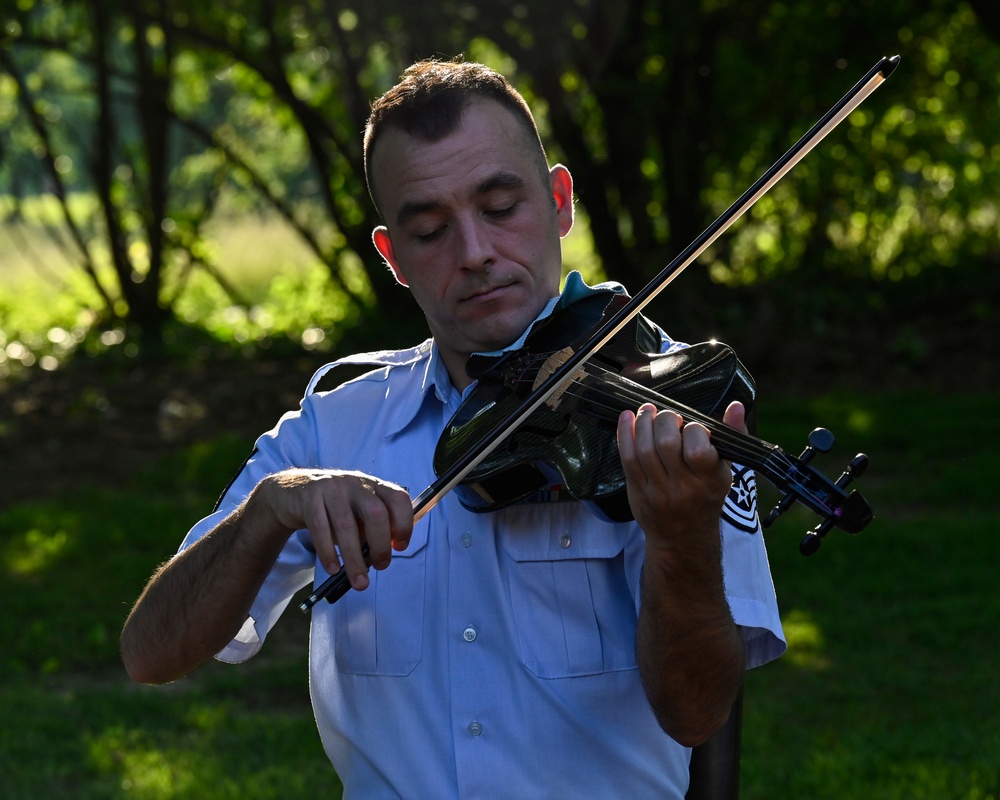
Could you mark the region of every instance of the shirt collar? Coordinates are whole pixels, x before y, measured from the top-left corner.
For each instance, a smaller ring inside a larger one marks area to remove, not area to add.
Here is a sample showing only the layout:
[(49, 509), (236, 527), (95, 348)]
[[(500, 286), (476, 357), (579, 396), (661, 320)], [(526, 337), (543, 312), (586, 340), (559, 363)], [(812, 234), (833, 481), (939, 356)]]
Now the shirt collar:
[[(462, 397), (452, 383), (436, 342), (429, 338), (420, 347), (420, 357), (409, 364), (410, 372), (406, 379), (399, 381), (387, 381), (385, 399), (395, 402), (394, 410), (385, 429), (385, 438), (390, 438), (400, 433), (415, 420), (431, 397), (454, 412), (458, 407)], [(396, 397), (392, 397), (393, 392), (399, 393)]]
[(501, 349), (488, 353), (478, 353), (474, 355), (493, 357), (521, 348), (536, 325), (551, 315), (557, 308), (561, 309), (575, 302), (595, 294), (611, 292), (618, 294), (624, 294), (626, 290), (621, 284), (613, 281), (603, 282), (593, 286), (587, 285), (581, 274), (574, 270), (567, 275), (563, 290), (558, 296), (551, 298), (533, 322), (528, 325), (524, 332), (515, 342)]

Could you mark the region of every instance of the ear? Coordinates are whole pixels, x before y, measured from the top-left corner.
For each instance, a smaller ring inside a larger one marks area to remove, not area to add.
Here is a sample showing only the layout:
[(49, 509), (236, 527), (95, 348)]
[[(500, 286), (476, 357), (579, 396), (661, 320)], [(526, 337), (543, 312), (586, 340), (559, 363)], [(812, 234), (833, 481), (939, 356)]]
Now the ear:
[(561, 164), (557, 164), (550, 169), (550, 181), (559, 225), (560, 237), (565, 237), (570, 231), (573, 225), (574, 216), (573, 193), (573, 181), (569, 170)]
[(395, 259), (392, 243), (386, 226), (378, 226), (373, 230), (372, 239), (375, 247), (393, 273), (398, 283), (404, 286), (409, 286), (399, 267)]

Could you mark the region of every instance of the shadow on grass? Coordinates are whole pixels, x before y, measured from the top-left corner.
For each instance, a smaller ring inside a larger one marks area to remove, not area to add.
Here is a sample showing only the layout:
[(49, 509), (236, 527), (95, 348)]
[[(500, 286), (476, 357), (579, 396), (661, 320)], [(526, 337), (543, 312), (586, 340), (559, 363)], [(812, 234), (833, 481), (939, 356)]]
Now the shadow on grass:
[(128, 611), (155, 567), (173, 553), (190, 524), (213, 506), (216, 491), (247, 454), (244, 439), (226, 439), (190, 448), (139, 477), (126, 489), (88, 489), (56, 500), (18, 505), (0, 514), (0, 716), (0, 772), (5, 800), (44, 798), (269, 798), (312, 797), (320, 786), (324, 797), (337, 798), (341, 788), (319, 742), (307, 690), (307, 631), (305, 618), (283, 620), (283, 633), (244, 669), (212, 662), (180, 683), (158, 689), (131, 684), (118, 659), (118, 633)]
[(747, 675), (742, 800), (782, 797), (839, 800), (983, 800), (1000, 796), (1000, 683), (995, 679), (1000, 640), (995, 631), (1000, 615), (1000, 593), (996, 588), (996, 532), (1000, 526), (994, 482), (1000, 463), (996, 449), (985, 445), (1000, 431), (995, 398), (990, 395), (937, 397), (896, 394), (862, 398), (822, 398), (805, 405), (765, 408), (761, 427), (782, 435), (817, 418), (840, 434), (839, 463), (845, 463), (857, 449), (868, 449), (873, 464), (858, 484), (876, 510), (876, 520), (856, 538), (832, 531), (815, 557), (803, 558), (797, 552), (798, 537), (815, 522), (799, 511), (791, 512), (768, 532), (768, 549), (789, 643), (785, 658)]

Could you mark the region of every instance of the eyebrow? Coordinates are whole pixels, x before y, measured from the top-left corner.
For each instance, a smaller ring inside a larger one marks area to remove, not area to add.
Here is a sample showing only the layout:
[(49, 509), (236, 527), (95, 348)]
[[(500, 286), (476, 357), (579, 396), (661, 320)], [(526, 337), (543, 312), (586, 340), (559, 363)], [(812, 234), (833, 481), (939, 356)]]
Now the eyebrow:
[[(499, 189), (517, 189), (525, 185), (524, 178), (514, 173), (502, 171), (489, 176), (475, 187), (472, 194), (477, 198)], [(396, 215), (396, 224), (402, 226), (412, 218), (421, 214), (436, 211), (441, 205), (440, 201), (435, 200), (405, 202)]]

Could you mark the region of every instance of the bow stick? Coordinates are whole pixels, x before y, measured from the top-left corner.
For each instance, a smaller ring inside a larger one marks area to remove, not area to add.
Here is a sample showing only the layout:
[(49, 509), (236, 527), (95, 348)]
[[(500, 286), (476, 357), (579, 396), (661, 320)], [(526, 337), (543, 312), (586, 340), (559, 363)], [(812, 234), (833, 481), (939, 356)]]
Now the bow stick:
[[(654, 298), (782, 178), (829, 133), (869, 96), (896, 68), (901, 57), (897, 56), (883, 58), (777, 161), (701, 234), (625, 305), (599, 328), (588, 343), (576, 351), (482, 439), (479, 448), (450, 468), (413, 500), (414, 522), (418, 521), (512, 434), (521, 423), (573, 378), (582, 366), (640, 312)], [(323, 597), (332, 603), (347, 593), (351, 586), (344, 569), (325, 580), (299, 607), (306, 613)], [(362, 549), (367, 560), (367, 544)]]

